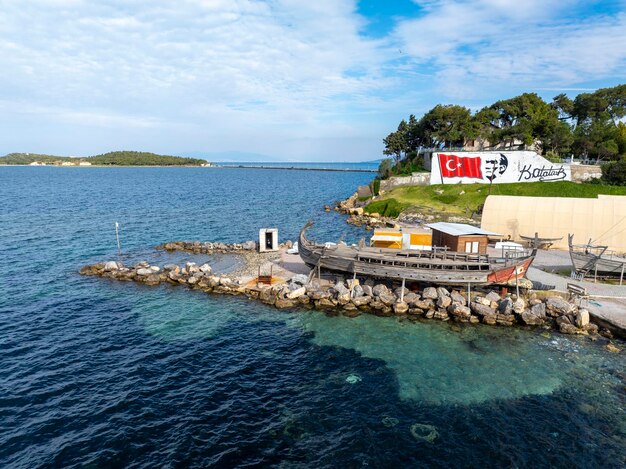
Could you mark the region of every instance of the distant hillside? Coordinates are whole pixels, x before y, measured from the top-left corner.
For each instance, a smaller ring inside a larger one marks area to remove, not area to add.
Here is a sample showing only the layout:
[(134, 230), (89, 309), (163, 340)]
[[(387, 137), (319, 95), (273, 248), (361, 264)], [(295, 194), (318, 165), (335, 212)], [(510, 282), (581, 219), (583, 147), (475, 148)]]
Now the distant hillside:
[(12, 153), (0, 158), (0, 165), (28, 165), (35, 162), (44, 163), (50, 165), (60, 165), (64, 163), (71, 163), (77, 165), (82, 162), (90, 163), (91, 165), (108, 166), (199, 166), (208, 162), (204, 159), (177, 157), (178, 156), (160, 155), (148, 152), (126, 151), (115, 151), (104, 154), (86, 157), (68, 157), (30, 153)]
[(185, 158), (173, 156), (161, 155), (147, 152), (125, 151), (117, 151), (93, 156), (83, 159), (88, 162), (94, 165), (138, 166), (179, 166), (183, 165), (190, 166), (197, 166), (208, 163), (206, 160), (193, 158)]

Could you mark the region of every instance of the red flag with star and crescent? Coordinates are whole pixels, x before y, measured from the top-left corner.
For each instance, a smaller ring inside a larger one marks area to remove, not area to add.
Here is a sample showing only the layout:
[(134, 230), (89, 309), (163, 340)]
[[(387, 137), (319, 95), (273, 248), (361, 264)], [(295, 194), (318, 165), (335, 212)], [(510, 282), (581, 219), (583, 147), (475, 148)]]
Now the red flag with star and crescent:
[(438, 154), (442, 178), (443, 177), (462, 177), (482, 179), (481, 162), (481, 158), (479, 157), (460, 156), (451, 154)]

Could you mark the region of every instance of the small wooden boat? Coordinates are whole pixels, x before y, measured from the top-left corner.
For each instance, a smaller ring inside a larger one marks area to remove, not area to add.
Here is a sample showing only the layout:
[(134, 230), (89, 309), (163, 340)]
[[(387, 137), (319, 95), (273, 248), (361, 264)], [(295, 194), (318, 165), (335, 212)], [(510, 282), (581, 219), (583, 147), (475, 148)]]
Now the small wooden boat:
[(626, 266), (626, 258), (615, 255), (614, 251), (608, 251), (608, 246), (596, 245), (591, 244), (591, 239), (588, 244), (573, 245), (573, 235), (569, 233), (568, 238), (569, 250), (572, 264), (576, 273), (584, 275), (590, 274), (603, 277), (607, 276), (624, 278)]
[(496, 284), (503, 285), (515, 285), (517, 280), (524, 277), (536, 254), (536, 250), (515, 251), (504, 257), (495, 257), (484, 254), (471, 254), (451, 252), (446, 248), (433, 247), (432, 251), (421, 251), (366, 247), (363, 242), (358, 246), (319, 244), (306, 238), (306, 231), (313, 225), (309, 221), (301, 231), (299, 238), (299, 255), (310, 268), (321, 269), (350, 274), (397, 280), (417, 281), (437, 285), (455, 285), (459, 286)]
[(561, 240), (564, 237), (551, 237), (553, 238), (545, 237), (539, 237), (537, 232), (534, 236), (525, 236), (520, 234), (519, 237), (523, 240), (529, 243), (529, 245), (538, 248), (542, 246), (549, 248), (555, 243)]

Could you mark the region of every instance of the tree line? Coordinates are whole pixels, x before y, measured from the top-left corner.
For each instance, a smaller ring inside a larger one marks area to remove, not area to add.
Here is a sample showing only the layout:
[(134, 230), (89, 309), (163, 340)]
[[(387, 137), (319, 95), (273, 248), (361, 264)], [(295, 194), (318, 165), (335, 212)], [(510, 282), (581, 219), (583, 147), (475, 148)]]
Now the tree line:
[(421, 149), (446, 149), (459, 148), (485, 150), (496, 149), (519, 150), (531, 148), (550, 159), (558, 159), (571, 156), (584, 159), (615, 161), (626, 157), (626, 85), (619, 85), (614, 87), (599, 89), (591, 93), (582, 93), (571, 99), (565, 94), (558, 94), (549, 104), (535, 93), (525, 93), (509, 99), (501, 100), (474, 113), (464, 106), (438, 104), (419, 119), (414, 115), (402, 120), (396, 130), (383, 139), (385, 147), (383, 153), (394, 158), (397, 166), (401, 164), (403, 159), (413, 160)]
[(148, 152), (128, 151), (115, 151), (108, 153), (86, 157), (66, 157), (42, 154), (26, 153), (11, 153), (0, 158), (0, 164), (13, 165), (26, 165), (36, 162), (44, 163), (53, 165), (67, 162), (75, 164), (82, 162), (87, 162), (93, 165), (116, 166), (199, 166), (208, 162), (202, 159), (190, 158), (156, 154)]

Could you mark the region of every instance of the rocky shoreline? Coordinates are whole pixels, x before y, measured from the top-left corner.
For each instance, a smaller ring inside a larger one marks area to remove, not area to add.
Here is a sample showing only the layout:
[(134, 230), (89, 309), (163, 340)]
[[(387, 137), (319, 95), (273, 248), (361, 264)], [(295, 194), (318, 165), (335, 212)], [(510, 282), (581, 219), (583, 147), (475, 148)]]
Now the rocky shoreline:
[[(601, 336), (612, 338), (610, 331), (602, 329), (590, 321), (589, 311), (559, 296), (548, 296), (543, 298), (534, 293), (524, 296), (508, 295), (501, 297), (496, 291), (472, 292), (469, 300), (465, 291), (431, 287), (410, 290), (390, 283), (376, 283), (369, 279), (362, 281), (338, 277), (332, 280), (312, 278), (303, 274), (291, 274), (272, 285), (259, 283), (251, 268), (247, 269), (248, 276), (239, 274), (216, 275), (209, 264), (198, 265), (192, 262), (182, 265), (168, 264), (161, 267), (142, 262), (128, 268), (113, 260), (83, 267), (79, 272), (83, 275), (90, 275), (122, 281), (132, 281), (153, 286), (163, 284), (184, 285), (192, 289), (216, 294), (243, 295), (280, 309), (293, 309), (302, 308), (322, 311), (329, 315), (341, 315), (354, 317), (364, 314), (398, 318), (416, 322), (425, 319), (497, 326), (519, 326), (533, 328), (553, 329), (565, 334), (587, 335), (594, 340)], [(251, 250), (264, 261), (276, 260), (276, 252), (272, 258)], [(617, 353), (620, 349), (609, 342), (606, 347)], [(187, 245), (176, 243), (167, 243), (171, 249)], [(193, 243), (192, 253), (198, 251), (198, 244)]]

